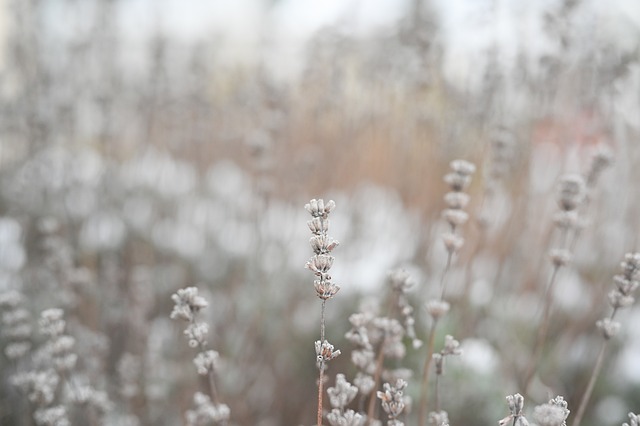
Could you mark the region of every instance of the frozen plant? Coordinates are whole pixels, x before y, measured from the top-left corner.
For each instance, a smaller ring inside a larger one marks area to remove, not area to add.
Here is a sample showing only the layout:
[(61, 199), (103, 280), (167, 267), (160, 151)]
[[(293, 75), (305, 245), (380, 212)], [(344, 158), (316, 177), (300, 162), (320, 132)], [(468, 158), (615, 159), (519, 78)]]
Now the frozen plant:
[(428, 404), (428, 387), (431, 361), (433, 356), (436, 331), (439, 320), (449, 311), (450, 305), (445, 301), (446, 289), (446, 279), (452, 264), (453, 256), (464, 246), (464, 240), (458, 229), (467, 222), (469, 215), (463, 210), (469, 202), (469, 195), (464, 192), (470, 183), (472, 176), (476, 169), (475, 165), (465, 160), (458, 159), (450, 163), (451, 172), (444, 176), (444, 181), (449, 185), (450, 190), (444, 197), (447, 207), (442, 214), (450, 229), (441, 236), (447, 251), (447, 261), (440, 278), (440, 298), (427, 301), (427, 310), (432, 319), (428, 337), (427, 352), (424, 362), (422, 373), (419, 413), (419, 423), (423, 425), (427, 422)]
[(433, 355), (436, 373), (435, 392), (435, 411), (440, 413), (440, 391), (439, 387), (440, 383), (440, 376), (444, 375), (445, 360), (447, 356), (461, 355), (462, 351), (459, 347), (460, 345), (458, 341), (450, 335), (446, 335), (443, 349), (438, 353)]
[(320, 340), (315, 342), (317, 365), (319, 370), (318, 389), (317, 424), (322, 426), (324, 372), (328, 362), (340, 354), (340, 350), (334, 350), (334, 346), (325, 339), (325, 309), (326, 301), (332, 298), (341, 288), (333, 282), (329, 271), (333, 264), (334, 258), (331, 253), (339, 243), (328, 235), (329, 225), (328, 215), (335, 207), (335, 203), (332, 199), (325, 204), (324, 199), (313, 199), (304, 206), (312, 218), (307, 224), (312, 234), (310, 242), (314, 254), (305, 265), (318, 278), (314, 280), (316, 295), (321, 299)]
[(170, 316), (173, 319), (183, 320), (189, 324), (183, 333), (187, 337), (189, 346), (199, 350), (193, 361), (198, 374), (207, 377), (210, 396), (198, 392), (194, 396), (195, 410), (190, 410), (186, 414), (188, 425), (198, 426), (213, 423), (215, 424), (226, 425), (230, 415), (229, 407), (225, 404), (221, 403), (218, 394), (215, 376), (219, 354), (215, 351), (208, 349), (208, 343), (206, 337), (209, 327), (207, 323), (198, 320), (198, 313), (209, 305), (206, 299), (199, 295), (197, 287), (189, 287), (179, 290), (171, 296), (175, 304)]
[(621, 263), (621, 273), (614, 276), (615, 288), (608, 295), (608, 300), (611, 307), (611, 312), (609, 316), (597, 321), (596, 326), (600, 331), (603, 338), (602, 344), (585, 391), (583, 395), (572, 426), (579, 426), (584, 415), (594, 387), (602, 366), (606, 349), (610, 340), (617, 335), (621, 327), (620, 323), (615, 320), (615, 316), (620, 309), (627, 308), (633, 304), (635, 300), (633, 293), (640, 285), (640, 253), (626, 253), (624, 259)]
[(578, 210), (586, 198), (586, 184), (584, 178), (578, 174), (565, 174), (559, 178), (557, 202), (559, 209), (554, 218), (557, 241), (555, 246), (550, 251), (550, 257), (552, 265), (552, 271), (544, 291), (543, 309), (542, 316), (533, 345), (532, 354), (525, 371), (523, 386), (525, 393), (529, 391), (532, 382), (540, 360), (547, 336), (554, 300), (553, 301), (554, 290), (561, 268), (568, 265), (572, 259), (572, 246), (580, 230), (583, 225)]

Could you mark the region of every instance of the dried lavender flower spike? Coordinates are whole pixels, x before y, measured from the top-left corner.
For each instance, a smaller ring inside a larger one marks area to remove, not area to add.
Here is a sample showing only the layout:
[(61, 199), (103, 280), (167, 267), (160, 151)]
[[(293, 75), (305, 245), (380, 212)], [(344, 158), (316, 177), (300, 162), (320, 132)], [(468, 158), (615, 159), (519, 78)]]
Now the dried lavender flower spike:
[(625, 423), (621, 426), (640, 426), (640, 415), (635, 414), (631, 412), (628, 414), (630, 421), (630, 423)]

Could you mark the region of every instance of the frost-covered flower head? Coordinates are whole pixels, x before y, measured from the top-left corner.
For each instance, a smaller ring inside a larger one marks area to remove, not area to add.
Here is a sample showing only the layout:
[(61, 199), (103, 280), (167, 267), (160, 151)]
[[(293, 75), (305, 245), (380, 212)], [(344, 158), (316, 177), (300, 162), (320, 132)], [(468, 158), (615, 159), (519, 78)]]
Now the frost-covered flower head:
[(344, 374), (337, 374), (335, 386), (327, 389), (327, 392), (329, 396), (331, 406), (334, 408), (344, 409), (356, 396), (358, 392), (358, 388), (347, 381)]
[(547, 403), (534, 407), (533, 418), (537, 423), (538, 426), (566, 426), (566, 420), (570, 412), (567, 408), (567, 403), (562, 396), (557, 396), (556, 398), (552, 399)]
[(378, 391), (377, 396), (382, 402), (382, 407), (383, 409), (390, 419), (395, 419), (401, 414), (405, 407), (405, 402), (403, 394), (403, 390), (407, 387), (407, 382), (401, 379), (398, 379), (395, 385), (391, 386), (388, 382), (383, 385), (383, 391)]
[(175, 304), (174, 308), (170, 315), (171, 319), (182, 319), (188, 321), (193, 321), (194, 315), (202, 309), (207, 307), (208, 303), (204, 297), (198, 295), (198, 289), (195, 287), (188, 287), (183, 289), (180, 289), (173, 295), (171, 297)]
[(509, 395), (506, 397), (510, 411), (510, 415), (506, 417), (498, 422), (499, 426), (529, 426), (529, 423), (522, 413), (524, 406), (524, 400), (523, 396), (518, 393), (513, 395)]

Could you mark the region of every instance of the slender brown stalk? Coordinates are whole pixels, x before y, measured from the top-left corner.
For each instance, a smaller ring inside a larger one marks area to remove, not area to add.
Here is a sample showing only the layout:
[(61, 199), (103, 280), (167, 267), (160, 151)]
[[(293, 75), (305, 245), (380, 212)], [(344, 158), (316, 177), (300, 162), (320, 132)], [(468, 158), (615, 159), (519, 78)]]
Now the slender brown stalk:
[[(318, 390), (318, 396), (317, 419), (317, 426), (322, 426), (323, 408), (323, 399), (324, 359), (321, 359), (319, 367)], [(321, 309), (320, 334), (320, 343), (324, 342), (325, 338), (325, 310), (326, 300), (322, 300)]]
[(555, 285), (560, 266), (556, 264), (555, 265), (545, 292), (544, 310), (540, 326), (537, 334), (532, 356), (526, 371), (525, 379), (523, 388), (526, 395), (528, 393), (529, 389), (543, 350), (547, 335), (553, 302), (553, 289)]
[(320, 370), (318, 382), (318, 399), (317, 420), (317, 426), (322, 426), (323, 408), (323, 377), (324, 361), (320, 361)]
[[(382, 372), (382, 367), (384, 360), (384, 341), (380, 346), (378, 355), (376, 361), (376, 367), (374, 377), (374, 389), (378, 389)], [(377, 398), (376, 393), (372, 391), (369, 401), (367, 413), (368, 422), (372, 422), (374, 415), (375, 405)]]
[(419, 424), (422, 425), (426, 424), (428, 405), (428, 385), (431, 359), (433, 355), (434, 345), (436, 326), (438, 321), (434, 320), (431, 326), (427, 348), (427, 355), (423, 367), (423, 374), (421, 386), (421, 402), (419, 412)]
[(608, 340), (605, 340), (602, 345), (599, 353), (593, 370), (586, 389), (581, 399), (580, 404), (573, 421), (572, 426), (579, 426), (586, 410), (587, 405), (589, 401), (594, 388), (598, 376), (599, 376), (603, 363), (605, 352), (607, 346)]

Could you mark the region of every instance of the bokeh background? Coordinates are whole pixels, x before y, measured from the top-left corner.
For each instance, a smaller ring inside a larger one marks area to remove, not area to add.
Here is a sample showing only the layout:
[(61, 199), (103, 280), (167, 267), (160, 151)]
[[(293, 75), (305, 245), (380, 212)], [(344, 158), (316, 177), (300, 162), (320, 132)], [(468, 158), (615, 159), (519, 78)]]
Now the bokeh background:
[[(429, 320), (422, 305), (434, 291), (447, 256), (441, 244), (444, 176), (452, 160), (463, 157), (479, 166), (470, 190), (472, 219), (464, 228), (467, 243), (452, 271), (452, 297), (460, 310), (442, 330), (461, 338), (465, 354), (451, 365), (443, 399), (453, 424), (493, 424), (507, 413), (504, 396), (517, 392), (518, 361), (527, 358), (549, 265), (547, 260), (558, 177), (567, 172), (586, 173), (594, 153), (607, 148), (615, 158), (591, 194), (586, 228), (575, 251), (575, 263), (560, 276), (548, 352), (540, 371), (540, 387), (564, 395), (575, 410), (601, 342), (593, 323), (607, 311), (606, 296), (624, 253), (638, 248), (640, 209), (640, 3), (630, 0), (547, 0), (536, 2), (500, 0), (261, 1), (93, 0), (0, 0), (0, 292), (22, 291), (35, 325), (40, 310), (63, 307), (79, 354), (78, 377), (109, 393), (113, 406), (104, 418), (107, 425), (178, 425), (199, 383), (180, 326), (169, 319), (172, 292), (195, 284), (209, 301), (210, 344), (221, 353), (220, 390), (236, 425), (308, 425), (314, 422), (316, 397), (314, 340), (318, 339), (320, 303), (304, 265), (311, 253), (304, 204), (311, 198), (335, 199), (331, 235), (340, 241), (332, 274), (343, 290), (327, 306), (327, 336), (345, 354), (331, 366), (330, 376), (340, 371), (353, 376), (345, 334), (350, 314), (384, 299), (387, 271), (400, 266), (410, 271), (416, 283), (411, 296), (420, 337), (426, 334)], [(620, 425), (640, 404), (640, 311), (635, 307), (621, 315), (624, 331), (609, 354), (584, 425)], [(21, 424), (15, 402), (24, 399), (9, 377), (30, 365), (0, 358), (0, 424)], [(425, 352), (408, 350), (406, 366), (418, 372)], [(508, 150), (495, 154), (495, 141), (507, 141)], [(417, 398), (418, 378), (407, 392)], [(43, 340), (34, 330), (34, 346)]]

